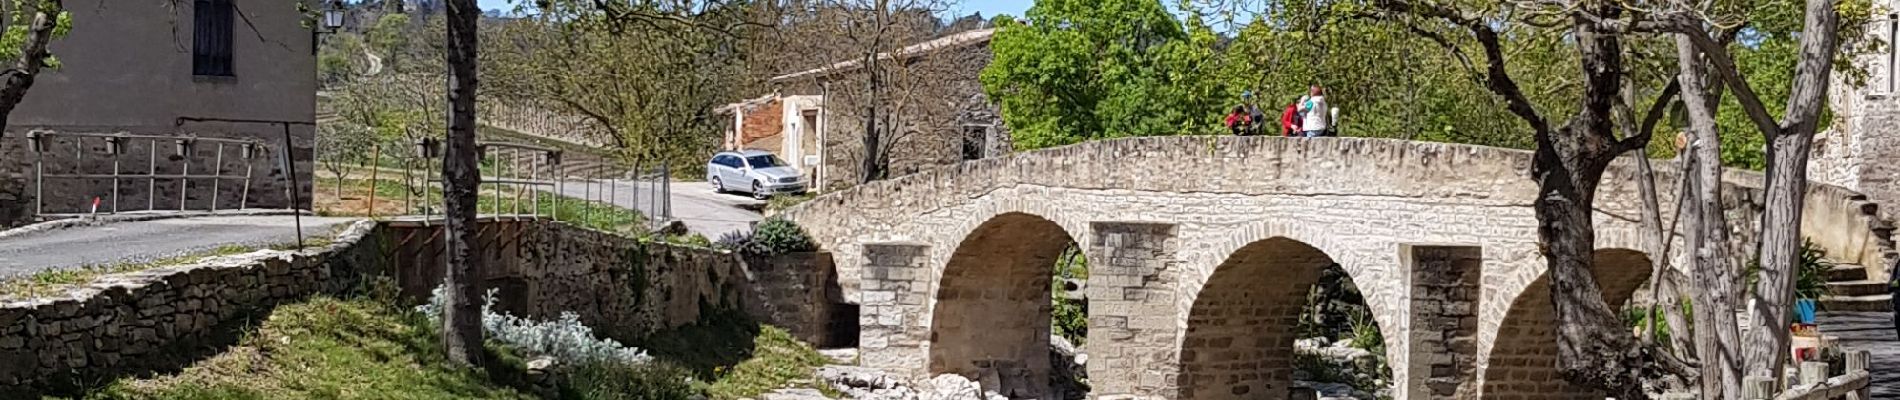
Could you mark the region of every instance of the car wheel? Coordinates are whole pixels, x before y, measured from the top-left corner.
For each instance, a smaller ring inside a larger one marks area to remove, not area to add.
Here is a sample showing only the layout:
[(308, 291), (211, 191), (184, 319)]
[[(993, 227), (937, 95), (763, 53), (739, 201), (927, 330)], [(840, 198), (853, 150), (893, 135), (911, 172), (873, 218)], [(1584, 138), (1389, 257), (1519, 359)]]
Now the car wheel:
[(751, 188), (753, 197), (759, 200), (765, 200), (769, 198), (768, 194), (764, 191), (760, 182), (758, 181), (754, 181)]
[(727, 191), (723, 186), (720, 179), (717, 177), (713, 177), (710, 181), (713, 188), (715, 194), (723, 194), (727, 192)]

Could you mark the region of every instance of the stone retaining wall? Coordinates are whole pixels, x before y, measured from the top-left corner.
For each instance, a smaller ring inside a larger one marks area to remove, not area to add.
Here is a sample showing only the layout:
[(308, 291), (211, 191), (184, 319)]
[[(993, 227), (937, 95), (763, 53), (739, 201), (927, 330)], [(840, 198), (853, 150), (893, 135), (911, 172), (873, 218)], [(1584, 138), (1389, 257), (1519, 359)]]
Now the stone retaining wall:
[[(552, 222), (503, 220), (481, 222), (475, 249), (483, 264), (480, 280), (486, 287), (497, 289), (498, 307), (515, 315), (552, 320), (564, 312), (575, 312), (580, 320), (604, 335), (625, 341), (636, 340), (661, 331), (693, 324), (717, 312), (742, 311), (758, 322), (781, 326), (801, 339), (821, 344), (826, 336), (826, 282), (836, 283), (829, 272), (829, 255), (817, 254), (792, 255), (768, 259), (745, 260), (731, 253), (712, 249), (646, 241)], [(404, 296), (413, 299), (425, 299), (440, 282), (444, 263), (440, 224), (393, 223), (387, 230), (395, 249), (390, 257)]]
[(300, 252), (262, 251), (237, 256), (215, 257), (191, 264), (116, 275), (49, 297), (0, 302), (0, 394), (29, 393), (131, 374), (169, 369), (192, 362), (202, 350), (236, 338), (230, 325), (268, 312), (277, 304), (296, 301), (314, 294), (336, 294), (359, 287), (364, 278), (381, 274), (379, 226), (365, 222), (351, 226), (330, 246)]
[[(211, 258), (192, 264), (110, 276), (55, 296), (0, 302), (0, 399), (49, 392), (69, 392), (77, 386), (109, 382), (112, 378), (171, 370), (190, 364), (234, 341), (241, 326), (269, 313), (274, 306), (321, 294), (342, 295), (360, 288), (374, 276), (393, 276), (407, 298), (420, 303), (441, 280), (441, 224), (359, 222), (338, 236), (333, 245), (301, 252), (261, 251), (243, 255)], [(626, 341), (702, 321), (719, 311), (744, 311), (757, 322), (782, 326), (801, 339), (823, 344), (828, 337), (837, 290), (828, 254), (798, 254), (750, 260), (720, 250), (642, 241), (553, 222), (526, 220), (484, 220), (479, 225), (478, 257), (485, 263), (480, 283), (498, 290), (497, 306), (516, 315), (552, 319), (569, 310), (602, 335)]]

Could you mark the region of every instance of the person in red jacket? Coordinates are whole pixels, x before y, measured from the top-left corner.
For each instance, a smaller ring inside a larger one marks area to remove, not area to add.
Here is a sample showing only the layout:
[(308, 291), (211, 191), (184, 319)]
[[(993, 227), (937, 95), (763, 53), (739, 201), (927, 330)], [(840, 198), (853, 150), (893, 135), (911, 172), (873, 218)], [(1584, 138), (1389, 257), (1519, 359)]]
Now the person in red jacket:
[(1231, 133), (1237, 136), (1244, 136), (1251, 122), (1250, 117), (1247, 113), (1244, 106), (1236, 106), (1231, 113), (1226, 116), (1225, 125), (1229, 128)]
[(1298, 102), (1288, 105), (1283, 113), (1281, 117), (1281, 125), (1283, 129), (1283, 137), (1292, 137), (1302, 132), (1301, 127), (1301, 116), (1298, 107)]

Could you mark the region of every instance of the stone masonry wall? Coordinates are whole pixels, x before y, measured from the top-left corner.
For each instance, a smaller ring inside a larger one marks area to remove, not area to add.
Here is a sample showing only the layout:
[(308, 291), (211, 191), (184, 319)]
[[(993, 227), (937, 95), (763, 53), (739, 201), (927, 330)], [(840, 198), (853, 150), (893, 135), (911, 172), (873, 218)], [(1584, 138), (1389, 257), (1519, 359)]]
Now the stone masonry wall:
[(190, 264), (117, 275), (49, 297), (0, 302), (0, 391), (1, 397), (58, 389), (79, 382), (92, 382), (116, 376), (173, 368), (190, 362), (201, 351), (234, 338), (230, 325), (267, 312), (277, 304), (296, 301), (314, 294), (336, 294), (359, 287), (364, 278), (381, 274), (381, 242), (374, 223), (357, 223), (338, 236), (333, 245), (301, 252), (263, 251), (237, 256), (217, 257)]
[(1440, 399), (1476, 399), (1477, 355), (1478, 302), (1481, 295), (1480, 289), (1482, 250), (1476, 247), (1438, 246), (1409, 247), (1400, 251), (1409, 256), (1412, 278), (1412, 299), (1411, 370), (1419, 373), (1406, 383), (1415, 398)]
[[(498, 291), (497, 307), (516, 315), (547, 319), (557, 318), (562, 312), (572, 312), (596, 331), (619, 340), (636, 340), (664, 330), (690, 325), (719, 311), (750, 312), (759, 322), (781, 325), (803, 340), (823, 339), (828, 302), (812, 302), (825, 297), (824, 273), (794, 274), (786, 270), (823, 270), (828, 257), (812, 255), (761, 261), (751, 274), (746, 263), (730, 252), (640, 240), (554, 222), (501, 220), (481, 222), (478, 231), (477, 256), (484, 262), (479, 282)], [(398, 246), (391, 259), (405, 296), (423, 300), (441, 281), (443, 261), (440, 225), (404, 224), (392, 224), (389, 235)]]
[[(441, 280), (440, 224), (358, 222), (339, 235), (333, 245), (304, 252), (262, 251), (239, 256), (217, 257), (192, 264), (110, 276), (56, 296), (17, 300), (0, 300), (0, 398), (114, 377), (177, 368), (235, 338), (236, 325), (265, 314), (276, 305), (318, 294), (342, 294), (358, 288), (373, 276), (393, 276), (410, 299), (421, 302)], [(652, 243), (552, 222), (486, 220), (478, 225), (477, 257), (485, 263), (480, 283), (499, 290), (497, 306), (516, 315), (552, 319), (569, 310), (604, 335), (627, 341), (697, 322), (718, 311), (771, 310), (750, 315), (758, 322), (783, 326), (801, 339), (816, 342), (828, 336), (830, 271), (828, 255), (798, 254), (744, 262), (730, 253), (699, 248)]]
[(1322, 270), (1333, 263), (1323, 252), (1297, 242), (1283, 239), (1257, 242), (1238, 251), (1221, 265), (1202, 290), (1190, 315), (1180, 355), (1182, 367), (1178, 399), (1234, 399), (1281, 398), (1288, 395), (1295, 366), (1294, 342), (1300, 338), (1296, 329), (1311, 287), (1319, 281)]
[[(1480, 389), (1501, 324), (1524, 310), (1513, 308), (1546, 268), (1537, 250), (1536, 220), (1531, 205), (1536, 196), (1528, 152), (1463, 145), (1355, 138), (1312, 140), (1218, 137), (1156, 137), (1099, 141), (953, 165), (821, 196), (781, 213), (799, 224), (837, 258), (839, 278), (847, 300), (863, 303), (865, 320), (931, 321), (929, 316), (884, 313), (930, 312), (930, 308), (873, 307), (863, 286), (870, 283), (867, 243), (909, 243), (926, 252), (923, 277), (904, 282), (906, 290), (929, 294), (938, 290), (959, 244), (986, 223), (1003, 215), (1027, 214), (1051, 221), (1070, 237), (1089, 241), (1083, 252), (1092, 261), (1118, 259), (1114, 254), (1154, 252), (1157, 275), (1143, 279), (1092, 273), (1088, 285), (1092, 302), (1130, 295), (1116, 290), (1135, 287), (1141, 301), (1112, 306), (1091, 303), (1091, 321), (1122, 321), (1152, 334), (1138, 343), (1116, 342), (1113, 327), (1091, 326), (1090, 366), (1125, 365), (1090, 375), (1096, 394), (1136, 394), (1136, 387), (1164, 388), (1147, 382), (1174, 381), (1185, 331), (1192, 328), (1197, 300), (1226, 259), (1255, 242), (1279, 238), (1310, 245), (1341, 265), (1361, 290), (1388, 342), (1387, 354), (1396, 382), (1408, 382), (1412, 316), (1410, 274), (1399, 249), (1404, 245), (1452, 243), (1482, 247), (1476, 349)], [(1864, 196), (1837, 186), (1810, 185), (1803, 231), (1839, 261), (1873, 266), (1893, 257), (1889, 232)], [(1633, 163), (1621, 159), (1607, 172), (1597, 196), (1599, 248), (1640, 249), (1641, 238)], [(1738, 231), (1751, 231), (1760, 214), (1760, 175), (1734, 171), (1724, 179), (1725, 206)], [(1110, 241), (1117, 220), (1171, 226), (1162, 247), (1143, 241)], [(1662, 205), (1674, 206), (1677, 174), (1672, 164), (1658, 166)], [(1734, 235), (1735, 257), (1748, 255), (1753, 235)], [(1142, 347), (1157, 342), (1173, 341), (1164, 352)], [(1142, 393), (1172, 398), (1167, 389)], [(1394, 397), (1411, 398), (1401, 385)], [(864, 340), (875, 339), (867, 326)]]

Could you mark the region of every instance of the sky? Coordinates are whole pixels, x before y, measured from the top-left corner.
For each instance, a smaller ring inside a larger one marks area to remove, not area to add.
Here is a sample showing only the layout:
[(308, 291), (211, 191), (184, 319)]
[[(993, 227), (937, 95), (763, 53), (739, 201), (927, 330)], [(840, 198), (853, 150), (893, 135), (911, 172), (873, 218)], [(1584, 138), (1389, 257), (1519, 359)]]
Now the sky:
[[(951, 14), (960, 16), (969, 14), (973, 12), (980, 12), (986, 17), (992, 17), (998, 14), (1006, 14), (1021, 16), (1032, 4), (1033, 0), (964, 0), (955, 5)], [(510, 10), (514, 7), (509, 0), (478, 0), (478, 4), (485, 10)]]

